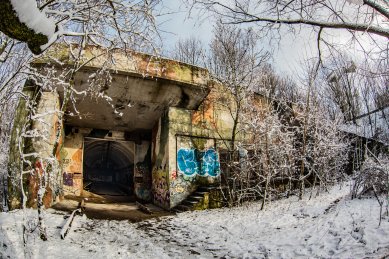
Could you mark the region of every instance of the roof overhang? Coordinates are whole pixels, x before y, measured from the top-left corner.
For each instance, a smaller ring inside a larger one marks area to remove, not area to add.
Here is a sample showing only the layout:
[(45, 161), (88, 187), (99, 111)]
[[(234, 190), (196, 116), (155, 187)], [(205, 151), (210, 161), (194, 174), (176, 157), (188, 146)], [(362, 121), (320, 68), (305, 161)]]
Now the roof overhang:
[[(72, 126), (131, 132), (144, 129), (152, 129), (158, 119), (168, 107), (178, 107), (193, 110), (197, 109), (209, 92), (209, 75), (206, 69), (167, 59), (158, 58), (141, 53), (134, 53), (127, 55), (120, 51), (115, 51), (108, 56), (101, 49), (94, 47), (87, 47), (82, 60), (86, 65), (79, 69), (74, 77), (74, 89), (78, 92), (83, 92), (90, 87), (90, 82), (96, 72), (103, 66), (109, 71), (112, 78), (103, 88), (95, 89), (110, 98), (96, 98), (96, 93), (75, 95), (74, 102), (69, 102), (67, 106), (67, 114), (65, 123)], [(63, 69), (74, 65), (70, 53), (62, 46), (57, 47), (45, 56), (34, 61), (34, 66), (44, 66), (51, 63), (50, 55), (54, 55), (56, 59), (61, 61)], [(64, 89), (59, 87), (58, 90), (63, 99)], [(107, 65), (108, 58), (115, 61)]]

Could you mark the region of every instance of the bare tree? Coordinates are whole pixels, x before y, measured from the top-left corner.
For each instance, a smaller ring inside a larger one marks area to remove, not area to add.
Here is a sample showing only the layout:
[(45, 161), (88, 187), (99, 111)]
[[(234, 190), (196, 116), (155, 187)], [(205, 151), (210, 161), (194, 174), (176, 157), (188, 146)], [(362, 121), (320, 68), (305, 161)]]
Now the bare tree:
[[(244, 24), (252, 26), (263, 34), (268, 36), (271, 41), (283, 39), (284, 34), (290, 32), (296, 34), (309, 31), (316, 35), (316, 40), (318, 52), (318, 56), (320, 60), (324, 59), (326, 53), (330, 49), (339, 51), (341, 46), (349, 48), (350, 44), (358, 48), (366, 60), (375, 60), (381, 67), (381, 73), (387, 73), (388, 69), (388, 61), (389, 46), (388, 42), (389, 34), (388, 20), (389, 16), (389, 3), (385, 0), (308, 0), (304, 1), (290, 0), (273, 1), (269, 0), (248, 1), (244, 0), (221, 1), (215, 0), (186, 0), (193, 6), (198, 7), (222, 19), (222, 22), (228, 24)], [(334, 31), (348, 32), (349, 39), (346, 46), (335, 42), (333, 35)]]
[[(389, 77), (382, 69), (380, 62), (366, 60), (362, 63), (357, 63), (353, 61), (348, 56), (336, 54), (332, 57), (329, 62), (325, 62), (321, 70), (321, 86), (314, 90), (321, 95), (320, 101), (326, 108), (334, 120), (339, 114), (350, 124), (354, 124), (359, 127), (363, 125), (369, 132), (387, 131), (389, 124), (385, 125), (377, 124), (377, 112), (381, 113), (382, 118), (386, 117), (384, 110), (388, 105), (386, 98), (387, 94), (387, 81)], [(368, 118), (363, 124), (359, 119), (363, 117)]]
[(332, 121), (318, 102), (312, 97), (309, 109), (305, 108), (306, 104), (295, 104), (291, 106), (288, 102), (271, 100), (262, 96), (255, 95), (250, 97), (244, 106), (242, 113), (241, 126), (245, 132), (246, 140), (238, 140), (236, 144), (239, 150), (238, 158), (231, 162), (227, 192), (231, 204), (240, 204), (245, 201), (262, 199), (261, 209), (265, 209), (266, 203), (276, 198), (287, 196), (296, 193), (302, 198), (304, 192), (303, 188), (307, 186), (317, 190), (326, 189), (330, 185), (344, 178), (346, 165), (348, 161), (348, 143), (337, 127), (344, 121), (340, 118)]
[(357, 82), (360, 78), (355, 77), (356, 65), (350, 60), (343, 56), (334, 56), (331, 60), (328, 66), (325, 84), (326, 86), (327, 94), (329, 98), (337, 107), (343, 115), (346, 121), (353, 120), (361, 113), (361, 89), (358, 88)]
[(186, 63), (194, 65), (203, 66), (205, 65), (206, 56), (206, 52), (204, 47), (201, 41), (193, 36), (187, 39), (181, 39), (177, 42), (173, 51), (173, 53), (172, 57), (177, 60)]
[[(22, 208), (26, 206), (26, 197), (23, 183), (27, 176), (37, 177), (38, 190), (36, 199), (38, 208), (38, 228), (42, 239), (46, 239), (45, 229), (42, 215), (44, 207), (43, 198), (56, 179), (58, 166), (55, 162), (61, 135), (61, 129), (55, 129), (54, 143), (47, 141), (53, 125), (42, 123), (46, 116), (56, 116), (60, 126), (69, 105), (74, 105), (78, 95), (90, 95), (111, 102), (101, 89), (111, 82), (111, 75), (115, 62), (114, 53), (119, 51), (130, 59), (135, 51), (158, 52), (156, 42), (158, 35), (153, 13), (159, 1), (115, 1), (105, 0), (83, 1), (48, 0), (8, 1), (1, 1), (2, 13), (0, 20), (0, 103), (1, 107), (11, 104), (10, 100), (23, 96), (20, 103), (24, 105), (25, 115), (18, 128), (14, 128), (12, 132), (15, 136), (16, 143), (12, 143), (13, 155), (18, 156), (12, 172), (8, 175), (10, 188), (19, 188), (22, 196)], [(88, 88), (81, 92), (76, 90), (74, 83), (76, 73), (95, 59), (104, 56), (104, 61), (94, 75), (88, 82)], [(48, 111), (39, 110), (39, 97), (48, 92), (53, 93), (58, 91), (63, 92), (62, 103)], [(36, 91), (30, 96), (20, 91), (27, 79)], [(39, 139), (40, 148), (33, 147), (29, 149), (26, 145), (30, 139)], [(38, 67), (31, 63), (34, 58), (45, 60), (46, 66)], [(8, 116), (1, 114), (0, 123), (6, 123)], [(92, 48), (99, 50), (91, 53), (87, 57), (83, 54)], [(39, 19), (34, 19), (35, 25), (29, 20), (34, 13)], [(9, 138), (1, 145), (8, 146)]]
[(303, 97), (302, 93), (293, 79), (289, 76), (283, 77), (277, 74), (273, 67), (269, 64), (265, 64), (267, 65), (262, 66), (259, 73), (257, 82), (253, 90), (269, 98), (279, 100), (292, 102), (296, 103), (302, 101)]
[(194, 0), (193, 4), (199, 4), (203, 7), (223, 17), (223, 21), (227, 23), (254, 23), (264, 29), (277, 29), (280, 25), (306, 25), (318, 28), (340, 29), (352, 32), (363, 32), (389, 38), (389, 31), (385, 23), (389, 16), (389, 3), (384, 0), (338, 0), (334, 1), (328, 0), (319, 1), (313, 0), (302, 1), (292, 0), (283, 0), (274, 2), (269, 0), (252, 1), (236, 0), (231, 1), (203, 0)]
[(63, 38), (67, 36), (80, 43), (85, 44), (93, 44), (110, 48), (130, 48), (133, 50), (136, 48), (142, 48), (154, 41), (152, 37), (155, 36), (156, 30), (153, 12), (159, 1), (144, 1), (122, 0), (118, 1), (104, 0), (82, 1), (50, 0), (27, 0), (22, 2), (6, 0), (1, 2), (1, 6), (3, 11), (0, 21), (0, 31), (12, 38), (27, 43), (29, 47), (34, 54), (40, 54), (52, 44), (57, 41), (68, 40)]
[[(219, 22), (215, 26), (213, 39), (210, 46), (210, 56), (208, 64), (209, 69), (214, 80), (228, 89), (228, 94), (231, 98), (226, 98), (223, 100), (219, 100), (220, 104), (224, 106), (229, 112), (233, 121), (231, 136), (231, 141), (229, 147), (232, 152), (235, 148), (235, 142), (239, 129), (240, 118), (244, 103), (246, 100), (246, 95), (253, 89), (260, 66), (268, 59), (268, 53), (262, 50), (257, 50), (258, 37), (251, 28), (245, 29), (230, 25), (224, 25)], [(231, 102), (225, 100), (232, 100), (232, 104)]]

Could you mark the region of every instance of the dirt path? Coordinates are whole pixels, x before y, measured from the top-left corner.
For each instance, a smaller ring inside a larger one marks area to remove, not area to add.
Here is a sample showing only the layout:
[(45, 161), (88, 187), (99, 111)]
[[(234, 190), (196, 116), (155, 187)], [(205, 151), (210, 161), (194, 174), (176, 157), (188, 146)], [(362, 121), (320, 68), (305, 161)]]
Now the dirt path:
[[(88, 218), (93, 219), (118, 220), (127, 220), (131, 222), (137, 222), (149, 219), (156, 218), (163, 216), (173, 215), (173, 213), (164, 210), (154, 205), (150, 204), (146, 204), (147, 208), (152, 212), (152, 214), (148, 214), (141, 211), (138, 207), (135, 202), (119, 203), (99, 203), (87, 201), (85, 203), (85, 208), (84, 212)], [(79, 202), (74, 200), (64, 200), (57, 203), (51, 208), (58, 210), (71, 212), (78, 207)]]

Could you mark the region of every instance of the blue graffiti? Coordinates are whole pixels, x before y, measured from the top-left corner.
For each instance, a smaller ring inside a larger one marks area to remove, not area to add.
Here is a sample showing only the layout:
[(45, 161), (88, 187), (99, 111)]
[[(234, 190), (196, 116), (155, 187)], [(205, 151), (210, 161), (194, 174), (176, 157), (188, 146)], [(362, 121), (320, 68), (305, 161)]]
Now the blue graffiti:
[(199, 163), (196, 158), (195, 150), (191, 149), (185, 149), (183, 148), (178, 151), (177, 156), (177, 161), (179, 169), (182, 172), (186, 175), (191, 176), (199, 173)]
[(205, 151), (199, 151), (196, 149), (192, 149), (182, 148), (177, 151), (177, 162), (179, 170), (186, 176), (193, 176), (197, 174), (201, 176), (208, 176), (215, 177), (220, 174), (220, 165), (217, 152), (212, 148)]
[(204, 176), (207, 175), (214, 177), (215, 177), (219, 174), (220, 170), (220, 166), (217, 153), (214, 149), (207, 149), (202, 156), (201, 171), (200, 175)]

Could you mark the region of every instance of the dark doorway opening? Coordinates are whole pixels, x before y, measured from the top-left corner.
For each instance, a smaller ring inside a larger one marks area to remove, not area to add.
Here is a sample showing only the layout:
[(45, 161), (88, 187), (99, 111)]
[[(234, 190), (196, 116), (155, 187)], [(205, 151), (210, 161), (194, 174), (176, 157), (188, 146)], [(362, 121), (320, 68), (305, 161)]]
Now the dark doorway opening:
[(89, 138), (84, 138), (84, 155), (83, 159), (84, 173), (84, 190), (88, 191), (95, 194), (108, 198), (113, 201), (128, 201), (133, 200), (134, 186), (134, 143), (126, 141), (114, 141)]

